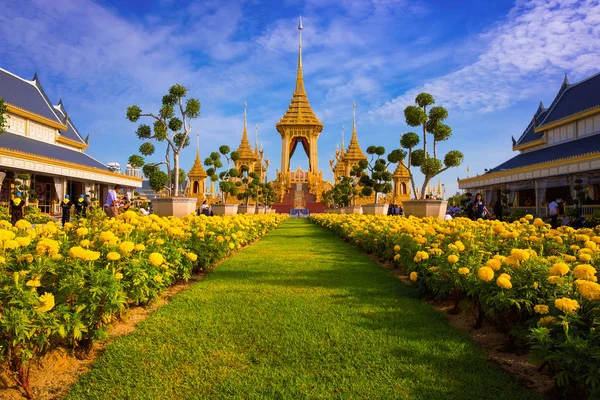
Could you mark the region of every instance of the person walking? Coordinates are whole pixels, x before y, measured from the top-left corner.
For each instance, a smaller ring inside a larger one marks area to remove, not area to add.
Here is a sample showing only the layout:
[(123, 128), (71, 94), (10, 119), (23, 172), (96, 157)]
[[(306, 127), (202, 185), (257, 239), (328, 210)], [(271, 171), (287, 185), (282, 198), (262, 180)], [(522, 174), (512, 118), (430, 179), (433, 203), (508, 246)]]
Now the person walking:
[(103, 207), (103, 210), (107, 216), (107, 217), (116, 219), (118, 217), (119, 211), (118, 207), (119, 203), (118, 194), (121, 188), (120, 185), (116, 184), (113, 189), (108, 192), (106, 200)]
[(64, 226), (66, 222), (70, 221), (71, 208), (74, 204), (70, 201), (70, 197), (67, 193), (62, 201), (61, 200), (60, 206), (62, 210), (62, 216), (61, 220), (62, 226)]
[(552, 229), (556, 229), (558, 226), (557, 219), (558, 221), (559, 210), (559, 206), (557, 201), (553, 200), (548, 205), (548, 212), (550, 216), (551, 220), (551, 225)]
[(88, 205), (84, 194), (80, 194), (79, 197), (75, 203), (74, 207), (75, 207), (76, 216), (79, 218), (85, 218), (87, 213), (87, 209)]
[(24, 209), (25, 203), (21, 197), (22, 196), (21, 192), (17, 192), (15, 197), (10, 200), (10, 208), (11, 222), (13, 226), (20, 220), (24, 218), (25, 214)]

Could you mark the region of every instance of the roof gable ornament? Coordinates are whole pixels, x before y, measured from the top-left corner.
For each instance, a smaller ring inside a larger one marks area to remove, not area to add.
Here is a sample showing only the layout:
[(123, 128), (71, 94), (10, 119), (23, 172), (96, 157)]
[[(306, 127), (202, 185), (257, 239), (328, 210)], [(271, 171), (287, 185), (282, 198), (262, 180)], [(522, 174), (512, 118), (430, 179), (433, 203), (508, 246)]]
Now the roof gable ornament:
[(91, 134), (88, 134), (85, 139), (84, 142), (85, 140), (86, 145), (89, 145), (90, 135)]
[(514, 137), (515, 136), (511, 136), (512, 142), (512, 147), (515, 147), (516, 145), (516, 141)]

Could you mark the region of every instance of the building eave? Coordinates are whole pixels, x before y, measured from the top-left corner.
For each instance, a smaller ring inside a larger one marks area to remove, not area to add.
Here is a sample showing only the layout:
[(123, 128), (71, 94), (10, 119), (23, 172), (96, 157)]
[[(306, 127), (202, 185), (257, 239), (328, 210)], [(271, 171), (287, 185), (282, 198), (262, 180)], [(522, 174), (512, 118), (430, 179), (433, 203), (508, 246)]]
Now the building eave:
[(66, 130), (68, 129), (66, 125), (62, 124), (26, 110), (8, 103), (7, 104), (7, 112), (29, 119), (60, 130)]
[(81, 149), (88, 149), (89, 146), (87, 144), (83, 143), (70, 139), (66, 138), (62, 136), (57, 136), (56, 141), (58, 142)]
[(573, 122), (579, 119), (594, 115), (600, 113), (600, 104), (590, 109), (584, 110), (574, 114), (572, 114), (559, 120), (546, 124), (538, 126), (534, 129), (535, 133), (540, 132), (560, 126), (568, 123)]
[(512, 148), (514, 151), (519, 150), (523, 150), (542, 145), (546, 144), (546, 140), (545, 138), (541, 138), (536, 140), (517, 145)]

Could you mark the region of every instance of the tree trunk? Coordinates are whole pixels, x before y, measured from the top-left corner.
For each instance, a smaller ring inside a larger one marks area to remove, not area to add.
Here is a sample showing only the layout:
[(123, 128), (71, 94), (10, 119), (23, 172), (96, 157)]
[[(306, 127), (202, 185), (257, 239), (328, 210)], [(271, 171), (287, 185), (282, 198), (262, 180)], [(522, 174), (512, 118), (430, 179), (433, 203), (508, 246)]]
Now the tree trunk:
[(425, 199), (426, 194), (425, 192), (427, 188), (427, 186), (431, 179), (430, 177), (425, 177), (424, 182), (422, 187), (421, 196), (421, 200)]
[(437, 159), (437, 154), (436, 149), (437, 145), (437, 142), (434, 138), (433, 147), (433, 155), (434, 159)]
[[(428, 158), (427, 153), (427, 148), (426, 129), (426, 123), (424, 123), (423, 126), (423, 142), (424, 158), (426, 159)], [(426, 106), (424, 106), (423, 109), (426, 114)]]
[(174, 181), (175, 186), (174, 191), (174, 197), (178, 197), (179, 193), (179, 153), (175, 151), (174, 152)]

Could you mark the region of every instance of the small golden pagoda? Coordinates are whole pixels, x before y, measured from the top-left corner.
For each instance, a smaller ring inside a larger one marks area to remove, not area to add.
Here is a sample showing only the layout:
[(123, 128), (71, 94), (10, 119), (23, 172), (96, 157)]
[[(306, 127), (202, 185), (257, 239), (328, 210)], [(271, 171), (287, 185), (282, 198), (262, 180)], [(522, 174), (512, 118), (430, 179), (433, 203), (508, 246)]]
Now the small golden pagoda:
[(342, 154), (341, 159), (336, 166), (334, 174), (336, 183), (341, 176), (350, 176), (353, 167), (359, 164), (360, 160), (367, 160), (367, 158), (360, 147), (357, 137), (356, 120), (356, 105), (353, 103), (353, 128), (351, 140), (347, 150), (344, 150), (344, 144), (342, 138)]
[(197, 148), (195, 161), (191, 169), (188, 174), (188, 180), (189, 184), (186, 191), (186, 197), (197, 198), (197, 205), (200, 205), (205, 198), (205, 181), (207, 177), (207, 174), (204, 169), (201, 162), (199, 153), (198, 134), (197, 136)]
[(397, 167), (393, 175), (394, 188), (393, 195), (393, 203), (401, 205), (404, 200), (411, 200), (410, 177), (410, 173), (408, 169), (405, 165), (403, 160), (399, 162)]
[(243, 165), (247, 166), (250, 172), (254, 172), (255, 165), (258, 159), (257, 154), (253, 150), (248, 139), (247, 128), (247, 119), (246, 110), (248, 104), (244, 103), (244, 123), (242, 136), (240, 144), (237, 150), (236, 150), (239, 154), (239, 159), (235, 163), (235, 168), (239, 171)]

